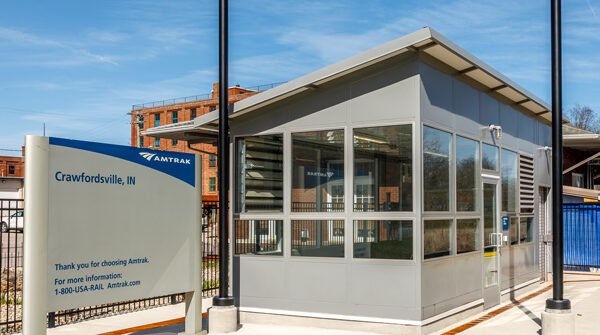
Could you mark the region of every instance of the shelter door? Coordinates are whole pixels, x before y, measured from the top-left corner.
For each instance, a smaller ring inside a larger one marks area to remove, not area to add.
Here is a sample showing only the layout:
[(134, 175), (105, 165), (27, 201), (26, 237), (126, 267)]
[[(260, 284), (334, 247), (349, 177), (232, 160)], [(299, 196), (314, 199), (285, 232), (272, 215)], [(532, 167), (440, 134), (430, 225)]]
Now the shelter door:
[(484, 308), (489, 308), (500, 303), (500, 261), (500, 249), (502, 242), (502, 234), (499, 226), (498, 185), (498, 180), (484, 180), (483, 185), (483, 202), (484, 242), (483, 265), (483, 288)]

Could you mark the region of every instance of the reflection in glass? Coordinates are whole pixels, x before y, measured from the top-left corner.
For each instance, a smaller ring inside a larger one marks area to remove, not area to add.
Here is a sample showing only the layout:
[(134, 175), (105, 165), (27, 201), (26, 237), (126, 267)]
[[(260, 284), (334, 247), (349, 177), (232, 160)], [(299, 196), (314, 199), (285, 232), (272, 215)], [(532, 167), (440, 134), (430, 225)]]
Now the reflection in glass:
[(480, 246), (479, 239), (479, 219), (457, 219), (457, 254), (464, 253), (479, 250)]
[(354, 251), (353, 253), (355, 258), (392, 259), (412, 259), (412, 242), (413, 238), (412, 231), (412, 221), (408, 220), (401, 221), (397, 220), (354, 220)]
[(520, 242), (522, 243), (529, 242), (533, 241), (533, 217), (524, 217), (520, 218), (520, 227), (519, 231), (520, 237)]
[(501, 175), (502, 189), (502, 211), (507, 212), (516, 212), (517, 196), (517, 153), (508, 150), (502, 149), (501, 163), (502, 167)]
[(484, 284), (486, 288), (497, 284), (499, 280), (498, 275), (498, 249), (496, 245), (499, 244), (497, 230), (498, 226), (496, 221), (497, 217), (497, 210), (496, 185), (492, 184), (484, 184), (483, 192), (484, 226)]
[(424, 259), (446, 256), (451, 254), (451, 228), (452, 220), (424, 220)]
[(458, 136), (456, 138), (456, 211), (476, 211), (478, 208), (478, 179), (478, 158), (479, 146), (478, 142)]
[(519, 239), (518, 237), (519, 219), (516, 217), (510, 217), (510, 244), (513, 245), (518, 244)]
[(344, 212), (344, 130), (327, 130), (292, 134), (292, 192), (291, 196), (292, 206), (292, 212)]
[(282, 212), (283, 206), (283, 137), (280, 133), (276, 135), (267, 135), (247, 137), (237, 139), (236, 144), (237, 157), (236, 176), (237, 183), (236, 212), (273, 211)]
[(353, 136), (354, 160), (354, 211), (412, 211), (412, 125), (406, 125), (392, 126), (354, 129)]
[(344, 257), (344, 220), (291, 220), (291, 238), (292, 256), (336, 257)]
[(283, 220), (235, 220), (235, 239), (234, 244), (235, 254), (251, 254), (264, 255), (279, 256), (283, 255), (283, 248), (282, 241), (283, 233), (282, 228), (283, 224)]
[(423, 128), (423, 175), (424, 211), (450, 211), (450, 197), (451, 155), (452, 135), (446, 132), (425, 126)]
[(483, 204), (484, 208), (484, 246), (486, 252), (493, 250), (492, 245), (493, 247), (496, 243), (492, 235), (496, 232), (496, 185), (490, 184), (484, 184), (484, 200)]
[(482, 168), (489, 170), (498, 171), (498, 147), (488, 144), (482, 143)]

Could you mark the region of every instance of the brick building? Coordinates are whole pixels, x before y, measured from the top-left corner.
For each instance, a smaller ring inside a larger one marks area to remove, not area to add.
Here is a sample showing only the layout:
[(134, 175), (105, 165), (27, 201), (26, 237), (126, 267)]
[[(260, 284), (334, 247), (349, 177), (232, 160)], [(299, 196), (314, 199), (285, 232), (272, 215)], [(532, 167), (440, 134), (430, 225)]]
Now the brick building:
[[(218, 83), (214, 83), (212, 92), (208, 94), (153, 102), (133, 106), (131, 114), (131, 145), (135, 146), (162, 150), (201, 154), (203, 158), (202, 168), (203, 180), (203, 200), (218, 200), (217, 189), (217, 150), (216, 145), (208, 144), (190, 144), (186, 141), (164, 138), (146, 136), (142, 135), (148, 129), (165, 125), (190, 123), (195, 118), (218, 109), (218, 100), (219, 96)], [(271, 84), (250, 88), (243, 88), (238, 85), (229, 88), (229, 103), (231, 104), (256, 94), (265, 89), (271, 88), (277, 84)]]
[(22, 157), (8, 156), (0, 156), (0, 199), (10, 199), (23, 198), (23, 189), (24, 167), (24, 152), (22, 152)]

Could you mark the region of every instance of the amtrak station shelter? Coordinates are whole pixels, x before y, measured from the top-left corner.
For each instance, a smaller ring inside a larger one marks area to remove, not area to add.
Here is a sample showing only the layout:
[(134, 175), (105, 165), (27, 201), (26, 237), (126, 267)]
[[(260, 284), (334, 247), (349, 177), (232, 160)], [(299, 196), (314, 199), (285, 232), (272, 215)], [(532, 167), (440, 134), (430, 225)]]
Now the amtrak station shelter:
[[(230, 238), (231, 256), (231, 290), (240, 311), (240, 322), (305, 323), (317, 326), (412, 334), (428, 333), (495, 305), (519, 291), (533, 289), (547, 275), (548, 254), (539, 236), (546, 233), (551, 181), (551, 109), (549, 105), (429, 27), (233, 104), (229, 112), (231, 143)], [(219, 111), (214, 111), (187, 122), (147, 129), (143, 135), (184, 140), (193, 143), (216, 143)]]

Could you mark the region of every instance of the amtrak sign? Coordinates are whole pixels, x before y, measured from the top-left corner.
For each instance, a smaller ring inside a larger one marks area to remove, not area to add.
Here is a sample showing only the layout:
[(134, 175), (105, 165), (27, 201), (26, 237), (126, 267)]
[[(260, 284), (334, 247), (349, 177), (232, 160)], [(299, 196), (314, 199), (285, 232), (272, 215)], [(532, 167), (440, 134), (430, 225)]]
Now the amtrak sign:
[(26, 214), (24, 245), (24, 331), (28, 334), (40, 334), (45, 332), (46, 313), (87, 306), (180, 293), (192, 292), (199, 301), (201, 293), (201, 231), (200, 156), (97, 143), (27, 135), (26, 146), (25, 210)]

